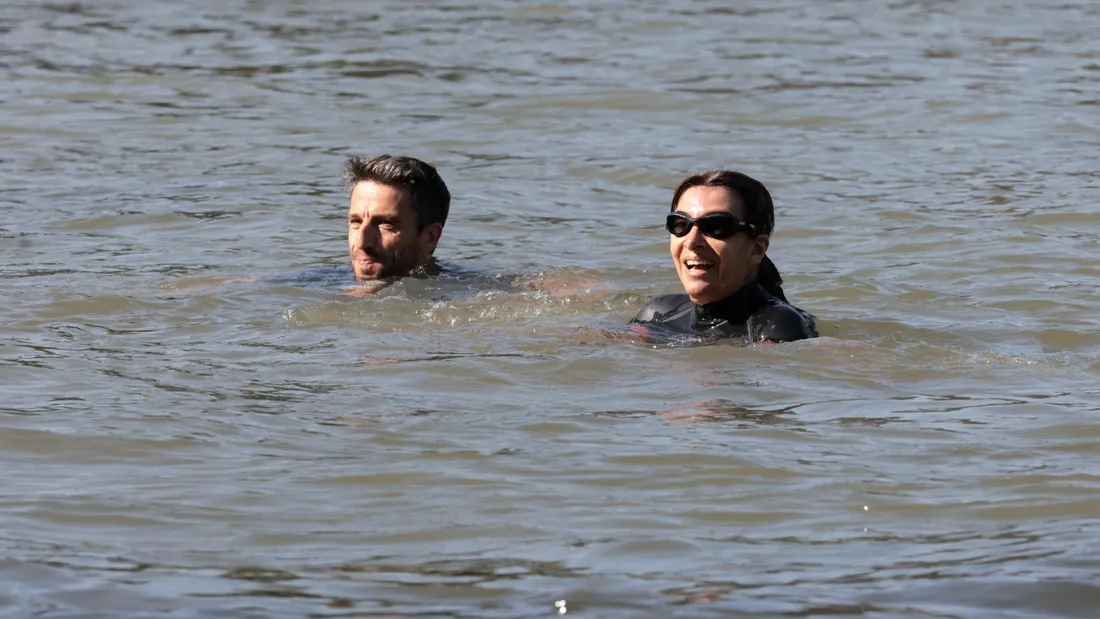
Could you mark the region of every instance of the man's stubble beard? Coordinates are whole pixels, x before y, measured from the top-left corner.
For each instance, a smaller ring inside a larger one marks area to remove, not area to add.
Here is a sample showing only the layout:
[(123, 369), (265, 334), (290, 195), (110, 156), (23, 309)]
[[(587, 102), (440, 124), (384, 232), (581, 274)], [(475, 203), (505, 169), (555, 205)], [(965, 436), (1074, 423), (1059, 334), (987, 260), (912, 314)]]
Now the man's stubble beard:
[(364, 249), (363, 251), (369, 259), (382, 266), (377, 275), (366, 275), (366, 279), (360, 281), (381, 280), (398, 277), (403, 277), (415, 273), (422, 265), (417, 264), (415, 247), (409, 247), (389, 254), (377, 251)]

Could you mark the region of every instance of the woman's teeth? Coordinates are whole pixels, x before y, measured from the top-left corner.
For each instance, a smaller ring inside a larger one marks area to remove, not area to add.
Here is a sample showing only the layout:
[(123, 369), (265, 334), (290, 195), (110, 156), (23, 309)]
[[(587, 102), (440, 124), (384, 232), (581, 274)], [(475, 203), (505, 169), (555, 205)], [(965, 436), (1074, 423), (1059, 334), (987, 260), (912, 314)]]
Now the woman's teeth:
[(713, 266), (713, 262), (698, 260), (685, 260), (685, 266), (689, 269), (705, 269)]

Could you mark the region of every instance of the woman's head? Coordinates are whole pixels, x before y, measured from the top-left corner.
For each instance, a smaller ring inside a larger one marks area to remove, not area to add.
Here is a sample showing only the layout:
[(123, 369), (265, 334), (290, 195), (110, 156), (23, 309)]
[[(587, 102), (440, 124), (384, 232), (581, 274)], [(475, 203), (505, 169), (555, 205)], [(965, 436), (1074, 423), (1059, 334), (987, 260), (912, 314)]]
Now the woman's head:
[(774, 225), (774, 208), (771, 196), (763, 184), (746, 175), (731, 171), (714, 171), (687, 177), (677, 188), (672, 201), (668, 224), (670, 235), (670, 250), (679, 277), (692, 302), (706, 304), (726, 298), (746, 284), (757, 280), (774, 295), (784, 298), (780, 288), (781, 280), (777, 271), (766, 255)]

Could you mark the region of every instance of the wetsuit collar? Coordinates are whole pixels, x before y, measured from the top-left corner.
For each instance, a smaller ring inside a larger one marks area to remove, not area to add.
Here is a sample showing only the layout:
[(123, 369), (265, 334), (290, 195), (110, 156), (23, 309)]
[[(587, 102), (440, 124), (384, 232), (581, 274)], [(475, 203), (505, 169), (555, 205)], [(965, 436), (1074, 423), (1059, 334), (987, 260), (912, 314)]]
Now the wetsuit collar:
[(771, 295), (756, 282), (750, 282), (741, 287), (738, 291), (726, 298), (704, 305), (696, 305), (695, 315), (696, 321), (725, 320), (732, 324), (744, 324), (752, 314), (761, 307)]

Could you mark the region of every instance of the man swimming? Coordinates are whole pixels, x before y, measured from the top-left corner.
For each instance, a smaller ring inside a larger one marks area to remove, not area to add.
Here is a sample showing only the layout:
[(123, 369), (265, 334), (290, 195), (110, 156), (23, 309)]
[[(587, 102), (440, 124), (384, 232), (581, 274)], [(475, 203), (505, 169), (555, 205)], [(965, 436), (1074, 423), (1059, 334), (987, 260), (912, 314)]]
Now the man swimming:
[(493, 290), (518, 292), (526, 288), (561, 295), (552, 285), (537, 281), (523, 282), (528, 276), (492, 276), (450, 264), (440, 264), (433, 256), (448, 216), (451, 197), (448, 188), (433, 166), (412, 157), (382, 155), (368, 160), (352, 156), (346, 162), (345, 179), (351, 191), (348, 219), (348, 241), (350, 260), (355, 279), (365, 283), (345, 291), (348, 296), (366, 297), (376, 294), (400, 278), (408, 276), (433, 279), (436, 284), (454, 289), (454, 284), (469, 292)]
[(658, 296), (642, 308), (632, 320), (634, 333), (648, 335), (657, 333), (696, 336), (705, 340), (736, 337), (755, 342), (782, 342), (817, 337), (816, 325), (811, 315), (789, 304), (781, 288), (782, 280), (776, 267), (766, 255), (774, 225), (774, 208), (771, 196), (763, 184), (743, 174), (730, 171), (715, 171), (686, 177), (675, 191), (665, 228), (670, 232), (670, 249), (677, 273), (686, 293)]
[(433, 256), (449, 212), (450, 194), (446, 185), (433, 166), (412, 157), (383, 155), (367, 160), (352, 156), (347, 160), (345, 177), (351, 189), (348, 217), (348, 240), (351, 264), (357, 281), (376, 281), (412, 275), (436, 275), (440, 269)]

